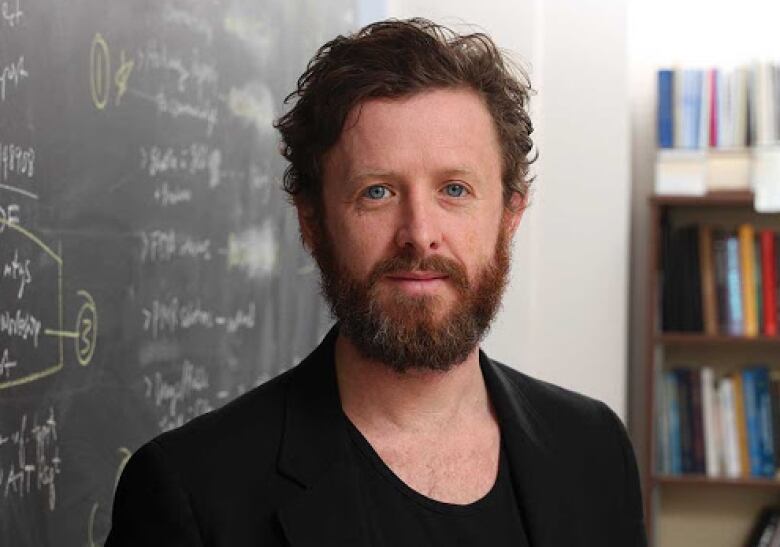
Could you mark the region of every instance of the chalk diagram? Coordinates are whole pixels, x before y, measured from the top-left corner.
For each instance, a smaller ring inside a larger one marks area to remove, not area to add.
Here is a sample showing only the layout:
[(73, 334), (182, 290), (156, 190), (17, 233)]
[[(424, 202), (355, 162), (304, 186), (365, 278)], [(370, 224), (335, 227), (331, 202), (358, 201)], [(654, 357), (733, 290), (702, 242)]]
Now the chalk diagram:
[[(66, 329), (63, 287), (63, 258), (60, 244), (56, 252), (36, 235), (20, 225), (0, 218), (0, 289), (10, 281), (16, 281), (19, 287), (15, 294), (16, 306), (5, 295), (7, 291), (0, 291), (0, 342), (7, 338), (9, 347), (0, 346), (0, 390), (33, 382), (57, 373), (65, 367), (66, 340), (72, 340), (77, 362), (83, 367), (91, 362), (96, 346), (98, 334), (98, 313), (94, 299), (85, 289), (75, 291), (81, 303), (75, 317), (72, 330)], [(34, 354), (57, 355), (57, 359), (39, 358), (26, 360), (26, 355), (14, 355), (10, 353), (15, 343), (20, 346), (32, 347)], [(24, 297), (25, 284), (35, 292), (36, 298), (29, 303)], [(40, 290), (41, 285), (47, 289)]]

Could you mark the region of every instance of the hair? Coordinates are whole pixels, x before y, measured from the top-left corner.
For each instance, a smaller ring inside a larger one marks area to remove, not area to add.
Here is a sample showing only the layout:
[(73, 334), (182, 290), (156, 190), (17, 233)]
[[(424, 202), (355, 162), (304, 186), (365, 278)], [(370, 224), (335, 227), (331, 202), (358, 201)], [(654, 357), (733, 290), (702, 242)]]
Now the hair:
[(373, 23), (348, 36), (339, 36), (323, 45), (310, 61), (297, 83), (297, 88), (285, 98), (285, 105), (297, 98), (295, 105), (273, 125), (281, 132), (281, 154), (290, 162), (283, 176), (283, 187), (292, 199), (319, 206), (323, 157), (338, 140), (348, 115), (353, 108), (372, 98), (397, 98), (434, 89), (471, 88), (482, 97), (494, 123), (502, 153), (502, 181), (505, 206), (509, 205), (513, 194), (520, 194), (526, 202), (530, 185), (529, 166), (537, 158), (529, 156), (533, 146), (531, 135), (533, 128), (527, 109), (532, 90), (527, 74), (504, 56), (489, 36), (483, 33), (461, 35), (446, 27), (421, 18), (404, 20), (394, 19)]

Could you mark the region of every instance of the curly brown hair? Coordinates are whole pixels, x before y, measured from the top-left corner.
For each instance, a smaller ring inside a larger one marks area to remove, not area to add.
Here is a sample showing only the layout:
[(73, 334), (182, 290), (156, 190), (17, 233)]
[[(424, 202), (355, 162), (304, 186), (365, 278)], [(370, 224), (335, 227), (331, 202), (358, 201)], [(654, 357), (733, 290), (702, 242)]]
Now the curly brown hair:
[(295, 106), (273, 124), (282, 133), (281, 153), (290, 162), (283, 177), (284, 190), (293, 198), (318, 206), (320, 197), (322, 157), (339, 139), (346, 117), (354, 107), (370, 98), (396, 98), (431, 89), (465, 87), (475, 90), (483, 98), (495, 124), (502, 151), (502, 176), (505, 206), (510, 204), (512, 194), (517, 193), (526, 198), (532, 179), (529, 175), (529, 166), (537, 158), (529, 156), (533, 146), (531, 135), (533, 127), (527, 110), (531, 89), (527, 74), (503, 55), (489, 36), (483, 33), (461, 35), (446, 27), (422, 18), (404, 20), (392, 19), (371, 24), (348, 36), (339, 36), (323, 45), (314, 56), (297, 82), (297, 89), (285, 97), (285, 105), (297, 97)]

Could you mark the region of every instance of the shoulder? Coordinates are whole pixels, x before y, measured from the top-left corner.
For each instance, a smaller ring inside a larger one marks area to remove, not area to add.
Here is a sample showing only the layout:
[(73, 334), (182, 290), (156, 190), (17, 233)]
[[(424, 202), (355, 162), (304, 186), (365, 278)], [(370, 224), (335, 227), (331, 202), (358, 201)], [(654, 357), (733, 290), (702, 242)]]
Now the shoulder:
[(282, 432), (285, 410), (285, 397), (289, 383), (297, 375), (297, 366), (238, 397), (220, 408), (198, 417), (176, 429), (159, 435), (152, 441), (166, 453), (176, 458), (197, 454), (201, 460), (213, 457), (219, 458), (228, 453), (236, 453), (241, 446), (240, 454), (251, 450), (253, 457), (258, 457), (260, 452), (274, 452)]
[(603, 426), (607, 423), (619, 418), (605, 403), (597, 399), (528, 375), (493, 359), (489, 359), (497, 376), (502, 379), (511, 396), (523, 404), (540, 419), (549, 425), (586, 426)]

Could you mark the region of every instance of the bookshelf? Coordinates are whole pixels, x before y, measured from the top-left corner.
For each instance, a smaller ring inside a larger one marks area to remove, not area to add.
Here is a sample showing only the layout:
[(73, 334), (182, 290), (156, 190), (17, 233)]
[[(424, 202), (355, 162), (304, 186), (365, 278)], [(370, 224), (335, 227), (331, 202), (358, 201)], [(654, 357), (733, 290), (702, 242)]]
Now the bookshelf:
[(719, 191), (700, 196), (653, 196), (649, 199), (650, 215), (650, 230), (647, 322), (647, 351), (645, 367), (645, 383), (647, 407), (647, 451), (643, 473), (647, 528), (650, 544), (659, 547), (689, 547), (695, 545), (706, 545), (710, 547), (730, 547), (744, 545), (762, 509), (770, 505), (780, 505), (780, 480), (775, 478), (753, 477), (728, 478), (724, 476), (710, 477), (704, 474), (673, 474), (660, 472), (658, 429), (659, 412), (658, 390), (662, 388), (662, 374), (681, 364), (694, 367), (706, 365), (712, 368), (716, 380), (748, 363), (764, 363), (772, 370), (780, 370), (780, 336), (759, 335), (755, 337), (693, 332), (662, 332), (661, 285), (662, 219), (666, 218), (672, 228), (698, 223), (732, 229), (742, 223), (751, 223), (756, 229), (769, 228), (780, 233), (780, 214), (760, 214), (753, 210), (753, 194), (748, 191)]

